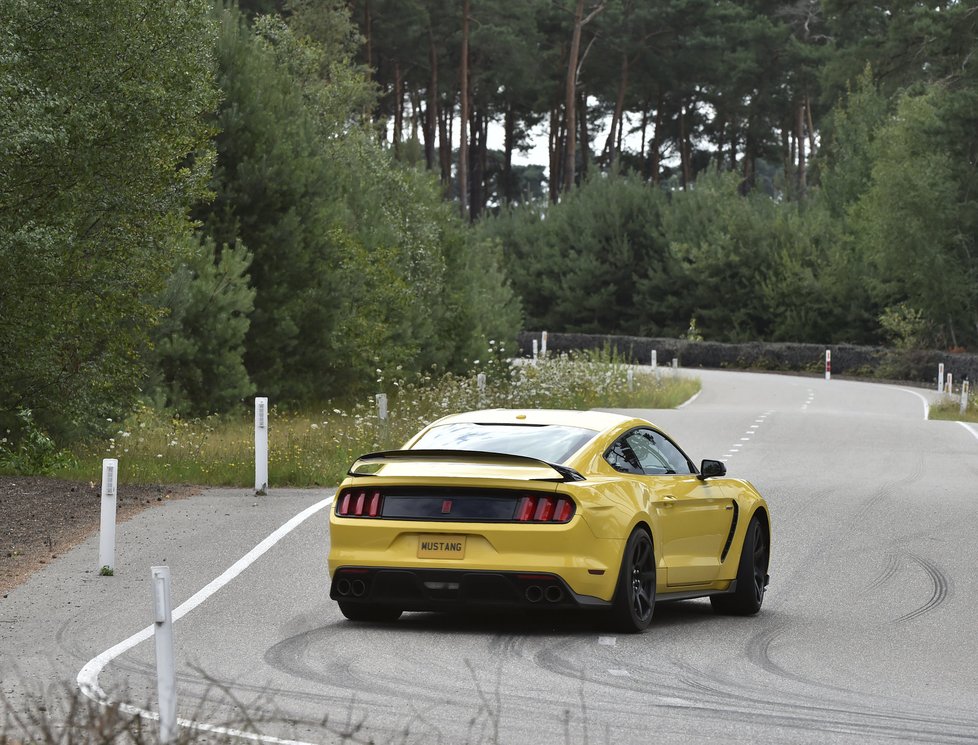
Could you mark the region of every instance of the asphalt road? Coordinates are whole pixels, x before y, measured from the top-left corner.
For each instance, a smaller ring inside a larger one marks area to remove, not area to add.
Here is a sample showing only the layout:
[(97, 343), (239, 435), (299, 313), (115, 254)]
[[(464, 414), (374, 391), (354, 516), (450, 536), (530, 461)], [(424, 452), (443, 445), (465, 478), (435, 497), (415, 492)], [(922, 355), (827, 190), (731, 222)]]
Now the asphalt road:
[[(978, 427), (924, 420), (926, 392), (874, 384), (771, 375), (701, 372), (703, 393), (680, 411), (638, 411), (673, 434), (694, 459), (724, 457), (731, 475), (750, 479), (770, 502), (773, 525), (771, 583), (761, 614), (747, 619), (714, 616), (707, 600), (658, 605), (650, 631), (639, 636), (612, 635), (592, 616), (451, 617), (409, 613), (393, 625), (355, 625), (344, 620), (326, 594), (327, 511), (321, 508), (202, 600), (175, 624), (180, 715), (219, 725), (240, 725), (247, 718), (264, 733), (311, 743), (349, 741), (415, 743), (771, 743), (978, 742), (978, 509)], [(329, 496), (327, 491), (278, 491), (259, 499), (238, 490), (215, 490), (144, 514), (120, 527), (119, 572), (112, 578), (96, 577), (97, 542), (88, 541), (0, 601), (0, 687), (14, 709), (24, 709), (30, 696), (54, 707), (81, 672), (111, 696), (152, 710), (156, 694), (152, 641), (142, 641), (116, 656), (102, 654), (152, 622), (149, 566), (166, 562), (172, 567), (174, 604), (184, 603), (290, 518)]]

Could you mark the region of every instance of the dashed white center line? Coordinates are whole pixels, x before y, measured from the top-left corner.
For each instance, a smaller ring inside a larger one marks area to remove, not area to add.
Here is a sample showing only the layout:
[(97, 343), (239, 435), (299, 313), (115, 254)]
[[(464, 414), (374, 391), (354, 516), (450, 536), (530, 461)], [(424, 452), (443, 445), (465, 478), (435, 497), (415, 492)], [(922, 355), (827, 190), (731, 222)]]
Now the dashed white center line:
[(743, 436), (739, 438), (739, 441), (732, 444), (728, 450), (720, 460), (725, 463), (740, 451), (744, 443), (749, 442), (757, 432), (759, 428), (773, 412), (767, 411), (757, 417), (751, 425), (747, 429)]
[(617, 637), (612, 636), (598, 636), (598, 644), (606, 646), (616, 646)]
[(629, 677), (630, 673), (626, 670), (618, 669), (610, 669), (607, 671), (609, 675), (617, 677)]

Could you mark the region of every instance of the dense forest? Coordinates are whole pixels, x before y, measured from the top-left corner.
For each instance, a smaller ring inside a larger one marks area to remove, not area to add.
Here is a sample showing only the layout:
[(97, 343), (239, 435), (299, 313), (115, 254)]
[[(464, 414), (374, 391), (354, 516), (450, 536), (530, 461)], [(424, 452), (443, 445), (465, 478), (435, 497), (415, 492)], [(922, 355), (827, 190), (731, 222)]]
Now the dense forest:
[[(495, 340), (512, 340), (519, 328), (743, 339), (870, 343), (955, 348), (978, 346), (978, 5), (974, 2), (807, 0), (241, 0), (240, 7), (197, 0), (79, 2), (5, 0), (0, 9), (0, 274), (0, 426), (21, 434), (29, 417), (61, 439), (90, 434), (140, 401), (184, 415), (230, 410), (257, 392), (300, 407), (369, 394), (384, 379), (463, 369)], [(517, 165), (515, 155), (544, 141), (547, 162)]]

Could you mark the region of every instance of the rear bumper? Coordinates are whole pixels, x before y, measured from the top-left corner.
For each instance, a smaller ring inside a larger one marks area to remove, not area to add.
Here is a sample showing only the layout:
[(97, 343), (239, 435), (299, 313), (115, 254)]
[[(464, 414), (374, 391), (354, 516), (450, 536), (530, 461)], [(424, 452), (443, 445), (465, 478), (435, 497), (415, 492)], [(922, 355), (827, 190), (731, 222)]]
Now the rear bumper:
[(609, 603), (591, 596), (578, 595), (557, 575), (545, 573), (403, 568), (341, 567), (334, 572), (329, 595), (335, 601), (391, 607), (407, 611), (440, 611), (479, 608), (568, 609), (608, 607)]

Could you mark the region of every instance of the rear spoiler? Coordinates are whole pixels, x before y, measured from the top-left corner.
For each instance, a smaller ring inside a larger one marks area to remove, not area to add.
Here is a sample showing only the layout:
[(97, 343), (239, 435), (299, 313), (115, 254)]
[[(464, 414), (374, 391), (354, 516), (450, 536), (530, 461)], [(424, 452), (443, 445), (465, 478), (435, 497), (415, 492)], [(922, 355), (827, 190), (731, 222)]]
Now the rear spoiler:
[(586, 480), (580, 473), (569, 467), (526, 456), (480, 451), (437, 449), (416, 449), (412, 450), (397, 450), (371, 453), (360, 456), (349, 469), (348, 475), (355, 477), (373, 476), (377, 473), (358, 469), (362, 466), (381, 465), (385, 462), (402, 461), (447, 461), (481, 463), (499, 463), (504, 465), (541, 466), (551, 469), (559, 476), (555, 478), (539, 479), (532, 480), (562, 482), (581, 481)]

